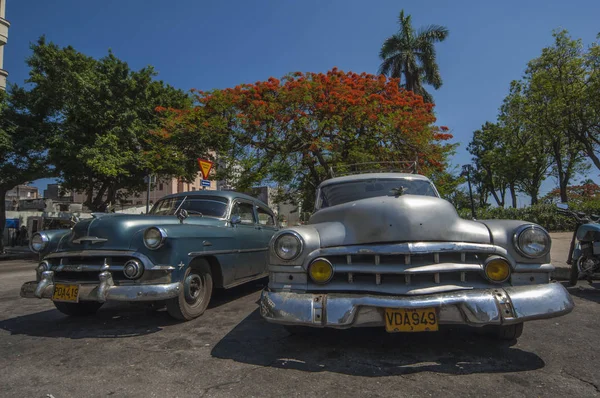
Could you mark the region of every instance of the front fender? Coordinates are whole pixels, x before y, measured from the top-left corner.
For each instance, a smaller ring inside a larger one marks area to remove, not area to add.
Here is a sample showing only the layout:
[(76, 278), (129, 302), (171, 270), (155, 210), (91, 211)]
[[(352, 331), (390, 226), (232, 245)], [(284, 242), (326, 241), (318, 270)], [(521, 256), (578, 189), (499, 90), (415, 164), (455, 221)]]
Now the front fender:
[(532, 264), (547, 263), (551, 263), (550, 250), (545, 256), (537, 258), (530, 258), (522, 256), (516, 249), (513, 240), (518, 228), (524, 225), (537, 225), (537, 224), (524, 221), (514, 220), (476, 220), (479, 222), (487, 226), (490, 232), (492, 244), (505, 248), (510, 256), (518, 263), (528, 263)]

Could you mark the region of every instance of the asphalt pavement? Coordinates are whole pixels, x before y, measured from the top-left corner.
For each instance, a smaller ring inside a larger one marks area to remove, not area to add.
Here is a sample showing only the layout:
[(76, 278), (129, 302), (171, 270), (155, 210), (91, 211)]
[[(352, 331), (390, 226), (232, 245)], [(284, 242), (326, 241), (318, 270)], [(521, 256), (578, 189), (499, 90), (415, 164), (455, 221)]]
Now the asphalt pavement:
[(387, 334), (383, 329), (325, 330), (308, 337), (290, 335), (282, 327), (263, 322), (256, 304), (265, 281), (249, 284), (227, 291), (217, 292), (205, 314), (194, 321), (181, 323), (171, 319), (164, 310), (139, 305), (107, 304), (94, 317), (68, 318), (57, 311), (49, 300), (23, 299), (18, 296), (22, 282), (34, 279), (35, 262), (28, 260), (0, 261), (0, 397), (187, 397), (340, 396), (399, 397), (418, 396), (474, 397), (497, 396), (549, 397), (564, 396), (589, 397), (600, 396), (600, 356), (596, 350), (600, 326), (600, 281), (591, 285), (584, 281), (570, 290), (576, 305), (573, 312), (563, 317), (526, 323), (522, 337), (516, 342), (502, 343), (464, 328), (444, 328), (438, 333)]

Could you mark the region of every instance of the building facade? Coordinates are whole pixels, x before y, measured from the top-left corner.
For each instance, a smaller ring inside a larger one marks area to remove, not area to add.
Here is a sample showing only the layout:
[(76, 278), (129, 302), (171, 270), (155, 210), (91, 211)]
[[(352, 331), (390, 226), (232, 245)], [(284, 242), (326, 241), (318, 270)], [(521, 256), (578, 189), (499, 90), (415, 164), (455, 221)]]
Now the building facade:
[(5, 90), (6, 88), (6, 83), (8, 72), (3, 69), (4, 53), (4, 47), (7, 43), (8, 39), (8, 32), (10, 24), (5, 18), (6, 0), (0, 0), (0, 89)]
[[(150, 205), (154, 204), (158, 200), (163, 197), (170, 194), (184, 192), (204, 190), (217, 190), (217, 185), (216, 181), (209, 181), (209, 186), (203, 186), (201, 173), (198, 173), (194, 181), (188, 183), (176, 178), (160, 179), (157, 181), (152, 181), (149, 198)], [(126, 193), (121, 201), (113, 206), (118, 210), (122, 208), (136, 206), (142, 206), (146, 205), (146, 191), (135, 195), (134, 194), (128, 195)], [(64, 193), (65, 196), (69, 196), (74, 203), (83, 203), (86, 199), (86, 194), (74, 192), (72, 193)]]

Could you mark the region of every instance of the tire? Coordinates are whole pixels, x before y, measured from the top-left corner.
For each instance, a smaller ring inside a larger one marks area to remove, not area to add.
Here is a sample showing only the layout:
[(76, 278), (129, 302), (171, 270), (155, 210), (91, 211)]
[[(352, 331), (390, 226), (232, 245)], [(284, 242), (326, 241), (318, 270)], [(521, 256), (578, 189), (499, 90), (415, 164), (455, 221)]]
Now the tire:
[(62, 313), (69, 316), (83, 316), (92, 315), (96, 313), (99, 308), (103, 305), (103, 303), (91, 301), (86, 301), (77, 303), (59, 302), (54, 302), (55, 307)]
[(524, 326), (523, 322), (517, 324), (501, 326), (494, 326), (491, 330), (491, 334), (499, 340), (510, 341), (518, 339), (522, 334)]
[(570, 286), (574, 286), (577, 284), (579, 277), (579, 268), (578, 263), (579, 265), (579, 259), (571, 262), (570, 272), (569, 283)]
[(199, 265), (196, 265), (187, 269), (183, 279), (183, 288), (177, 297), (167, 300), (166, 304), (168, 313), (175, 319), (188, 321), (196, 318), (202, 315), (205, 311), (209, 304), (213, 289), (213, 281), (209, 266), (205, 261)]

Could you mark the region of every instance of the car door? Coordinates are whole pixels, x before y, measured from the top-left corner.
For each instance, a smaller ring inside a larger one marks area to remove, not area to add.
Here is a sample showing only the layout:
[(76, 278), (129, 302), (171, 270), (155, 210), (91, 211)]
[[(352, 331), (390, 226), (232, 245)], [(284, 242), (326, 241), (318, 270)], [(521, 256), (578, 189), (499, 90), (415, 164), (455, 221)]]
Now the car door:
[(256, 215), (253, 202), (243, 199), (235, 199), (232, 208), (230, 217), (233, 220), (236, 216), (240, 218), (240, 222), (234, 225), (236, 242), (236, 247), (239, 251), (237, 258), (237, 262), (234, 273), (237, 280), (253, 276), (263, 256), (262, 252), (258, 250), (262, 247), (262, 236), (257, 224)]
[[(258, 226), (261, 236), (261, 241), (264, 248), (268, 248), (269, 243), (273, 235), (278, 229), (274, 215), (271, 210), (259, 204), (256, 207)], [(268, 249), (261, 253), (263, 254), (262, 261), (258, 265), (255, 271), (256, 274), (261, 274), (267, 272), (268, 262)]]

